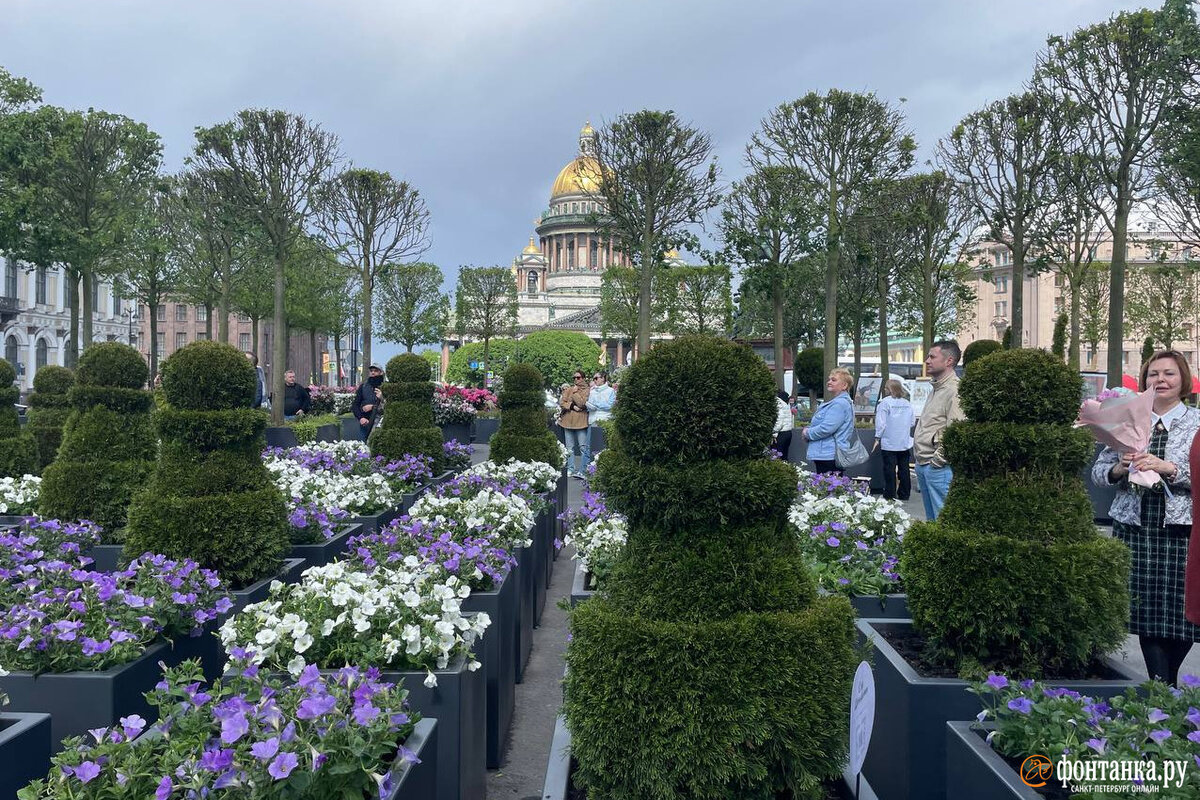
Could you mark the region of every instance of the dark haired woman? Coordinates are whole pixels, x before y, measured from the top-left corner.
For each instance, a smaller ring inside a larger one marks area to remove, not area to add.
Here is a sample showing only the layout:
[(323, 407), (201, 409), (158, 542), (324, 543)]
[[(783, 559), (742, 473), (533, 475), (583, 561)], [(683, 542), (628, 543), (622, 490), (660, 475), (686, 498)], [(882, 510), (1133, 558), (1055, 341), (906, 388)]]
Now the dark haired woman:
[(782, 390), (777, 393), (776, 404), (777, 415), (774, 427), (771, 449), (778, 453), (780, 458), (786, 461), (794, 427), (794, 420), (788, 400), (788, 394)]

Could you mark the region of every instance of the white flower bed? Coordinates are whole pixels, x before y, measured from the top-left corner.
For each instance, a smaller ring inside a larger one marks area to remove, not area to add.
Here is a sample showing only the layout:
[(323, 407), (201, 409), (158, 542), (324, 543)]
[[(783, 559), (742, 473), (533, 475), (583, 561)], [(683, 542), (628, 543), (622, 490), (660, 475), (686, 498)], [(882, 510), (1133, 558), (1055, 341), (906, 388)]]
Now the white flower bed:
[(281, 492), (288, 498), (297, 498), (303, 503), (311, 503), (323, 508), (342, 508), (353, 514), (370, 514), (397, 505), (401, 498), (393, 489), (386, 476), (382, 474), (357, 475), (325, 471), (318, 472), (309, 470), (294, 461), (268, 458), (265, 463)]
[(409, 511), (410, 517), (438, 525), (459, 526), (493, 536), (510, 551), (532, 545), (531, 533), (534, 523), (534, 514), (528, 503), (518, 494), (507, 495), (494, 488), (486, 487), (468, 496), (441, 495), (428, 493), (419, 498)]
[(580, 561), (586, 571), (596, 573), (594, 567), (602, 562), (607, 568), (623, 550), (628, 537), (628, 526), (624, 517), (611, 513), (571, 528), (564, 538), (564, 544), (575, 547), (575, 559)]
[(464, 475), (477, 475), (493, 480), (502, 485), (513, 483), (522, 493), (529, 492), (537, 494), (546, 494), (555, 490), (560, 471), (547, 463), (538, 461), (528, 462), (511, 459), (502, 463), (485, 461), (475, 465), (465, 471)]
[(805, 492), (798, 497), (789, 510), (789, 520), (798, 530), (808, 532), (814, 525), (840, 523), (860, 531), (863, 539), (902, 539), (912, 525), (912, 518), (899, 503), (867, 494), (852, 493), (822, 496), (815, 493)]
[(0, 478), (0, 514), (11, 515), (32, 515), (37, 507), (39, 497), (41, 478), (35, 475), (25, 474), (18, 478), (10, 477)]

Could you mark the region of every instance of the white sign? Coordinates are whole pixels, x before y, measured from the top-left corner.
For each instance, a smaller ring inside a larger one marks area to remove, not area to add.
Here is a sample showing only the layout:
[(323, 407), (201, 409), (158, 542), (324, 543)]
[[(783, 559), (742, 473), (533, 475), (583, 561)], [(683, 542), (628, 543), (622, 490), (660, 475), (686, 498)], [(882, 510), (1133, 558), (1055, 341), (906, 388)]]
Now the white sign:
[(872, 672), (868, 661), (863, 661), (858, 665), (853, 682), (850, 715), (849, 775), (856, 776), (861, 771), (868, 749), (872, 735), (875, 712), (875, 686)]

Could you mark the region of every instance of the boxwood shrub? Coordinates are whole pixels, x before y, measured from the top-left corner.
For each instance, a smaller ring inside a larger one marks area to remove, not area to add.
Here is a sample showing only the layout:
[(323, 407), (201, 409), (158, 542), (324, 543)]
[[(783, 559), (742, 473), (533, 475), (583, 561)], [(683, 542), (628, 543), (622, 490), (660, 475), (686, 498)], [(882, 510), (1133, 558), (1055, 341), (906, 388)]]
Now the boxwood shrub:
[(500, 425), (489, 441), (491, 461), (501, 462), (511, 459), (529, 462), (540, 461), (558, 468), (562, 467), (562, 457), (557, 438), (549, 429), (544, 408), (545, 399), (540, 372), (529, 363), (516, 363), (508, 367), (503, 377), (502, 390), (498, 396), (498, 404), (501, 410)]
[(53, 365), (48, 365), (38, 370), (33, 381), (33, 391), (28, 398), (27, 427), (37, 445), (39, 464), (39, 472), (54, 461), (61, 443), (64, 427), (71, 410), (69, 392), (74, 384), (74, 374), (69, 368)]
[(1128, 615), (1128, 550), (1122, 543), (1102, 537), (1094, 527), (1092, 506), (1078, 473), (1094, 452), (1089, 432), (1071, 429), (1081, 398), (1081, 378), (1052, 354), (1034, 350), (1002, 350), (970, 363), (959, 387), (962, 406), (970, 419), (953, 424), (945, 433), (945, 447), (955, 475), (938, 522), (917, 526), (907, 535), (900, 565), (915, 626), (928, 638), (932, 650), (963, 673), (975, 675), (991, 670), (1037, 677), (1049, 671), (1060, 676), (1083, 672), (1089, 662), (1123, 642)]
[[(785, 518), (796, 488), (790, 467), (762, 456), (774, 417), (774, 389), (767, 367), (748, 349), (715, 339), (688, 339), (660, 345), (627, 370), (613, 418), (618, 433), (599, 460), (597, 479), (611, 506), (629, 518), (628, 544), (600, 594), (572, 611), (564, 707), (578, 765), (575, 781), (592, 796), (623, 800), (676, 800), (680, 798), (774, 800), (777, 796), (813, 797), (821, 780), (839, 775), (846, 757), (850, 683), (856, 663), (852, 612), (846, 597), (819, 597)], [(663, 387), (698, 387), (700, 413), (693, 417), (679, 416)], [(672, 426), (691, 458), (680, 464), (656, 433)], [(725, 448), (705, 442), (705, 426), (732, 437)], [(712, 375), (715, 365), (741, 379), (728, 380)]]
[(969, 343), (963, 351), (962, 361), (964, 368), (972, 362), (978, 359), (1004, 349), (1003, 345), (1000, 341), (987, 339), (982, 339)]
[[(235, 587), (243, 587), (273, 574), (290, 544), (284, 500), (261, 460), (267, 416), (251, 407), (254, 369), (237, 349), (217, 342), (196, 342), (173, 353), (163, 365), (163, 387), (168, 405), (155, 414), (162, 445), (150, 482), (131, 504), (125, 554), (153, 551), (175, 558), (186, 557), (217, 571)], [(195, 391), (198, 386), (214, 387), (214, 395), (202, 397)], [(251, 387), (249, 399), (241, 389), (215, 389), (223, 381), (227, 387)]]
[(66, 394), (72, 409), (65, 423), (56, 459), (44, 469), (38, 508), (43, 516), (67, 520), (89, 519), (102, 525), (106, 542), (120, 541), (132, 495), (145, 485), (157, 454), (157, 442), (151, 418), (152, 396), (143, 388), (149, 372), (145, 361), (135, 349), (123, 343), (109, 342), (90, 345), (81, 354), (75, 375), (75, 384)]
[(19, 477), (25, 474), (36, 474), (39, 470), (39, 462), (36, 442), (30, 433), (21, 429), (19, 416), (15, 404), (19, 398), (19, 389), (12, 385), (17, 376), (12, 364), (0, 358), (0, 477)]
[(387, 379), (381, 388), (385, 402), (383, 423), (373, 429), (369, 438), (369, 445), (373, 455), (395, 460), (411, 454), (427, 455), (432, 461), (432, 469), (435, 476), (443, 471), (445, 462), (441, 429), (435, 424), (432, 403), (434, 389), (429, 362), (417, 354), (401, 354), (389, 360), (386, 371)]

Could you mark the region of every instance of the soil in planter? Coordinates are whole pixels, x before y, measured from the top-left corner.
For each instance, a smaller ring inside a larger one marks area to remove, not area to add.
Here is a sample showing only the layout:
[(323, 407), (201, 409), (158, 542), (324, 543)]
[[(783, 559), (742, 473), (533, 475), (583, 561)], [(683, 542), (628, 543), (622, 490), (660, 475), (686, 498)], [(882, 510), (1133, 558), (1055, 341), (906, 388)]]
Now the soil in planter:
[[(1060, 781), (1056, 777), (1052, 777), (1045, 787), (1033, 788), (1036, 793), (1050, 800), (1069, 800), (1072, 796), (1072, 792), (1064, 788)], [(1024, 759), (1020, 758), (1012, 758), (1001, 755), (1001, 757), (1019, 776), (1021, 765)]]
[[(855, 800), (854, 796), (842, 780), (827, 781), (821, 785), (824, 791), (822, 800)], [(570, 769), (570, 780), (567, 793), (566, 800), (588, 800), (588, 795), (585, 789), (575, 785), (574, 776), (576, 769), (576, 761), (572, 757)], [(789, 792), (777, 794), (776, 800), (793, 800), (793, 795)], [(1058, 797), (1052, 797), (1051, 800), (1061, 800)], [(1063, 795), (1062, 800), (1067, 800), (1067, 796)]]
[[(960, 678), (959, 673), (953, 666), (932, 657), (926, 637), (911, 628), (882, 630), (880, 634), (922, 678)], [(1092, 680), (1110, 680), (1124, 677), (1116, 674), (1102, 661), (1094, 659), (1081, 674), (1061, 674), (1049, 673), (1041, 677), (1042, 680), (1057, 681)]]

